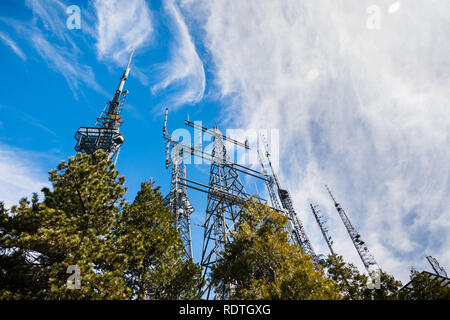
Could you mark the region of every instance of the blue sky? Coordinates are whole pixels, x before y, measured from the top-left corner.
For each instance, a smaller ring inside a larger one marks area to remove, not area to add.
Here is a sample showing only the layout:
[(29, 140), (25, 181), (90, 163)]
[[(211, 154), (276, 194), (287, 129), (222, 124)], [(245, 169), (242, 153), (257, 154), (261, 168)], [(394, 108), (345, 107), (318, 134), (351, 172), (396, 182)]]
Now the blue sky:
[[(217, 124), (223, 129), (279, 130), (280, 179), (294, 197), (295, 205), (316, 250), (327, 254), (327, 249), (309, 208), (309, 202), (319, 205), (335, 242), (335, 250), (364, 270), (323, 185), (328, 184), (361, 233), (379, 265), (406, 282), (411, 265), (429, 270), (424, 255), (433, 254), (444, 267), (450, 268), (448, 248), (450, 229), (450, 167), (448, 147), (450, 140), (449, 84), (450, 59), (448, 55), (450, 33), (449, 4), (444, 0), (383, 1), (268, 1), (174, 0), (148, 1), (5, 0), (0, 2), (0, 44), (2, 79), (0, 109), (0, 196), (9, 206), (47, 184), (47, 171), (74, 154), (74, 134), (79, 126), (92, 126), (107, 101), (111, 99), (132, 48), (136, 50), (126, 87), (130, 92), (124, 105), (122, 131), (126, 139), (119, 156), (118, 169), (126, 177), (127, 199), (132, 200), (142, 182), (153, 178), (166, 194), (169, 188), (170, 172), (164, 168), (162, 129), (164, 108), (169, 106), (169, 131), (184, 128), (183, 119), (201, 120), (207, 128)], [(195, 208), (194, 223), (202, 224), (206, 203), (204, 195), (191, 190), (190, 195)], [(77, 4), (81, 10), (81, 29), (67, 29), (66, 7)], [(208, 165), (188, 165), (188, 176), (208, 183)], [(194, 231), (195, 256), (200, 255), (201, 231)], [(248, 181), (248, 191), (256, 190), (254, 182)]]

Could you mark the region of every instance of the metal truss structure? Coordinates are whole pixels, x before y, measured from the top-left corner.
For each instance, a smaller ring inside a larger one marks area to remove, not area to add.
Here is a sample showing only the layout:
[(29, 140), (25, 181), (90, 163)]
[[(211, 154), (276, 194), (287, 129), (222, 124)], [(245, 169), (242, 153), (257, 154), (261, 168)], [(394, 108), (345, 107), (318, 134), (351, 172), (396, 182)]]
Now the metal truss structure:
[[(187, 250), (192, 258), (189, 216), (193, 210), (192, 206), (187, 196), (186, 188), (190, 188), (207, 194), (207, 203), (203, 227), (203, 241), (200, 262), (202, 269), (202, 278), (206, 281), (207, 285), (204, 291), (208, 300), (213, 292), (215, 299), (228, 299), (235, 285), (231, 282), (223, 288), (213, 288), (209, 278), (212, 267), (221, 260), (226, 244), (231, 241), (230, 236), (239, 222), (243, 208), (247, 201), (252, 198), (259, 203), (267, 204), (267, 200), (255, 195), (247, 193), (240, 176), (253, 177), (266, 184), (270, 199), (272, 209), (277, 211), (288, 217), (288, 222), (287, 230), (293, 243), (298, 243), (305, 253), (311, 256), (314, 262), (322, 262), (322, 255), (316, 255), (306, 234), (303, 226), (294, 209), (291, 196), (287, 190), (283, 189), (273, 167), (266, 142), (264, 153), (272, 174), (268, 174), (264, 167), (263, 153), (257, 149), (263, 172), (254, 169), (231, 161), (227, 152), (226, 143), (249, 150), (248, 142), (243, 143), (226, 136), (221, 133), (217, 126), (211, 130), (195, 122), (185, 120), (185, 125), (194, 129), (194, 137), (197, 132), (200, 137), (198, 146), (194, 146), (170, 135), (167, 130), (167, 108), (166, 110), (163, 132), (166, 154), (166, 169), (172, 164), (172, 171), (171, 190), (165, 199), (166, 205), (176, 218), (176, 224)], [(185, 162), (188, 157), (197, 157), (210, 164), (208, 185), (186, 178)], [(212, 148), (203, 150), (201, 142), (202, 135), (212, 137)]]
[[(174, 139), (167, 133), (167, 109), (164, 126), (164, 136), (166, 152), (166, 168), (172, 164), (172, 184), (171, 191), (167, 197), (166, 204), (175, 203), (171, 209), (173, 213), (177, 213), (181, 207), (186, 214), (190, 211), (185, 209), (189, 204), (185, 189), (187, 187), (207, 194), (207, 203), (203, 228), (203, 240), (200, 264), (203, 269), (202, 278), (208, 282), (205, 290), (208, 300), (214, 291), (214, 299), (227, 299), (233, 289), (233, 284), (229, 284), (225, 290), (213, 288), (209, 281), (209, 274), (213, 265), (220, 261), (225, 246), (230, 240), (230, 234), (238, 223), (244, 205), (251, 198), (260, 203), (268, 203), (258, 196), (247, 193), (240, 178), (241, 173), (267, 182), (266, 176), (258, 171), (231, 161), (225, 146), (225, 141), (248, 150), (249, 146), (222, 134), (217, 127), (210, 129), (185, 119), (185, 125), (192, 128), (201, 135), (208, 135), (212, 137), (212, 152), (207, 152), (202, 149), (201, 140), (197, 147)], [(186, 174), (174, 168), (174, 163), (183, 163), (184, 169), (184, 159), (191, 156), (198, 157), (210, 164), (209, 184), (207, 185), (186, 178)], [(180, 220), (187, 220), (190, 213), (185, 215), (175, 215), (178, 219), (178, 225), (190, 225)], [(180, 192), (182, 201), (169, 201), (175, 197), (176, 190), (185, 190)], [(186, 239), (188, 234), (182, 234), (188, 230), (179, 229), (181, 237)]]
[(375, 261), (374, 257), (372, 255), (369, 251), (365, 242), (361, 239), (361, 235), (355, 228), (350, 221), (350, 220), (344, 210), (340, 205), (335, 199), (328, 186), (325, 186), (333, 201), (336, 209), (343, 222), (354, 245), (367, 271), (371, 275), (381, 270)]
[(319, 211), (317, 208), (317, 206), (312, 206), (314, 205), (310, 204), (311, 209), (314, 216), (321, 230), (323, 236), (327, 244), (331, 254), (334, 255), (335, 253), (332, 247), (333, 242), (331, 238), (332, 237), (328, 235), (328, 231), (324, 225), (325, 221), (323, 221), (323, 217), (319, 215)]
[(440, 266), (438, 260), (431, 256), (426, 256), (427, 261), (428, 261), (435, 272), (438, 275), (442, 277), (446, 277), (447, 279), (447, 273), (444, 268)]
[[(272, 204), (277, 210), (282, 212), (287, 216), (289, 221), (288, 226), (288, 230), (292, 242), (298, 243), (305, 253), (313, 257), (313, 261), (319, 262), (320, 258), (314, 251), (310, 241), (305, 231), (302, 223), (294, 209), (294, 208), (291, 196), (288, 190), (281, 187), (281, 184), (279, 179), (273, 168), (271, 160), (271, 156), (268, 150), (268, 145), (264, 137), (261, 134), (259, 141), (259, 145), (262, 140), (265, 156), (271, 171), (271, 176), (267, 173), (264, 167), (264, 162), (262, 157), (262, 153), (258, 148), (258, 155), (266, 176), (266, 184), (271, 200)], [(280, 201), (279, 203), (274, 190), (275, 186), (277, 187), (278, 195)]]
[(128, 93), (128, 90), (123, 91), (124, 85), (128, 77), (130, 70), (130, 65), (133, 54), (132, 51), (127, 66), (121, 78), (117, 89), (111, 101), (108, 102), (93, 127), (80, 127), (75, 134), (75, 138), (77, 142), (75, 148), (76, 152), (82, 152), (87, 154), (91, 154), (100, 149), (105, 151), (109, 159), (113, 159), (116, 156), (114, 163), (116, 163), (119, 151), (125, 139), (120, 131), (120, 127), (123, 123), (123, 119), (120, 114), (125, 98)]
[[(167, 115), (168, 111), (166, 108), (165, 120), (163, 130), (163, 135), (166, 146), (166, 170), (171, 164), (172, 168), (171, 183), (170, 191), (164, 199), (164, 204), (170, 211), (175, 219), (175, 224), (174, 226), (178, 231), (183, 242), (187, 257), (193, 260), (192, 246), (191, 231), (190, 216), (194, 210), (194, 209), (187, 195), (186, 186), (181, 183), (186, 179), (186, 167), (184, 161), (185, 158), (184, 149), (171, 138), (167, 131)], [(172, 150), (172, 156), (168, 153)]]

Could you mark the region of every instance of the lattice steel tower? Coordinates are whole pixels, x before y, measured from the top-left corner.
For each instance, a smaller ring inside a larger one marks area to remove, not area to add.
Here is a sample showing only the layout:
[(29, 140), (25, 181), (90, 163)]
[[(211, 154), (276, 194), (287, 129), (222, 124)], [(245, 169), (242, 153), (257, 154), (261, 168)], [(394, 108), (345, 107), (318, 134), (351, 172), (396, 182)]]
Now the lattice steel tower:
[(331, 238), (332, 237), (328, 235), (328, 231), (324, 225), (325, 221), (323, 221), (323, 217), (319, 215), (319, 210), (315, 208), (317, 208), (317, 206), (312, 206), (314, 205), (310, 204), (311, 209), (314, 216), (321, 230), (323, 236), (327, 244), (331, 254), (334, 255), (335, 253), (332, 247), (333, 242)]
[[(242, 174), (268, 182), (267, 175), (251, 168), (231, 161), (226, 149), (225, 142), (249, 150), (248, 142), (242, 143), (222, 134), (217, 127), (209, 129), (196, 122), (185, 120), (185, 124), (199, 133), (199, 146), (194, 146), (184, 141), (174, 141), (166, 131), (167, 110), (164, 127), (164, 134), (166, 153), (166, 166), (175, 163), (174, 159), (178, 158), (180, 163), (187, 157), (194, 156), (201, 159), (201, 164), (205, 161), (210, 163), (209, 185), (186, 178), (185, 171), (175, 170), (172, 175), (172, 186), (176, 185), (193, 189), (208, 194), (204, 225), (200, 225), (204, 231), (200, 264), (203, 269), (202, 278), (207, 284), (204, 291), (208, 299), (213, 291), (216, 299), (228, 299), (234, 286), (231, 282), (220, 288), (213, 287), (209, 278), (211, 267), (221, 259), (225, 245), (231, 241), (230, 234), (238, 224), (243, 207), (251, 197), (260, 204), (268, 202), (256, 195), (247, 194), (240, 178)], [(210, 136), (213, 140), (212, 145), (207, 146), (207, 150), (202, 150), (202, 134)], [(180, 191), (181, 187), (170, 189)]]
[(164, 204), (171, 212), (176, 221), (174, 226), (178, 231), (183, 242), (187, 257), (193, 260), (191, 232), (190, 216), (194, 210), (194, 209), (187, 195), (186, 186), (181, 183), (186, 177), (186, 168), (184, 160), (187, 155), (184, 151), (182, 144), (176, 143), (167, 132), (167, 118), (168, 110), (166, 109), (163, 131), (163, 135), (166, 146), (166, 170), (171, 164), (172, 168), (171, 183), (170, 191), (164, 199)]
[[(266, 173), (269, 177), (266, 183), (268, 189), (272, 204), (275, 208), (287, 215), (289, 221), (288, 226), (288, 231), (293, 242), (299, 244), (305, 253), (312, 256), (314, 260), (318, 262), (321, 257), (316, 255), (313, 249), (310, 241), (304, 229), (303, 225), (294, 209), (291, 196), (288, 190), (281, 187), (280, 181), (272, 165), (271, 156), (268, 150), (268, 145), (264, 138), (261, 134), (259, 142), (263, 141), (264, 153), (265, 155), (272, 174), (270, 176)], [(281, 209), (277, 197), (276, 199), (274, 188), (276, 186), (281, 204)], [(265, 172), (265, 170), (261, 154), (258, 149), (259, 158)]]
[(370, 275), (381, 270), (371, 253), (369, 251), (365, 242), (361, 239), (361, 235), (355, 228), (350, 221), (347, 215), (340, 205), (335, 199), (328, 186), (325, 186), (333, 201), (336, 209), (337, 209), (338, 213), (341, 218), (356, 249), (366, 269)]
[[(213, 131), (213, 148), (212, 152), (213, 160), (210, 167), (209, 189), (204, 227), (203, 248), (202, 247), (201, 265), (204, 269), (204, 278), (208, 277), (208, 272), (211, 266), (215, 264), (222, 256), (225, 246), (229, 241), (229, 235), (238, 221), (245, 200), (249, 199), (249, 195), (246, 193), (237, 171), (229, 160), (224, 143), (223, 136), (216, 126)], [(234, 286), (230, 284), (225, 292), (217, 292), (218, 288), (215, 288), (215, 294), (217, 299), (227, 299)], [(208, 293), (209, 297), (211, 287)]]
[(78, 141), (74, 149), (78, 152), (82, 152), (87, 154), (91, 154), (100, 149), (105, 151), (109, 159), (113, 159), (115, 155), (116, 157), (114, 162), (116, 162), (120, 148), (125, 140), (124, 137), (120, 131), (120, 127), (123, 122), (123, 118), (120, 115), (124, 100), (129, 90), (122, 91), (130, 71), (130, 65), (133, 54), (132, 51), (127, 66), (121, 78), (117, 89), (111, 101), (107, 102), (100, 116), (97, 120), (93, 127), (80, 127), (75, 134), (75, 139)]

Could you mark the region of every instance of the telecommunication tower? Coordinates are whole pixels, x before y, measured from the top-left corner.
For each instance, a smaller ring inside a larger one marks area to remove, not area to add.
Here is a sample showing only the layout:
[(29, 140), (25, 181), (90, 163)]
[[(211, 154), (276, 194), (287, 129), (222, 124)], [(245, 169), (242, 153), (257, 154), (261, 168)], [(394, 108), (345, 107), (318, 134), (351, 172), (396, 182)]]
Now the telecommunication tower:
[[(230, 241), (230, 234), (238, 223), (244, 204), (251, 198), (260, 203), (268, 202), (256, 195), (251, 195), (246, 192), (243, 184), (240, 179), (241, 174), (267, 181), (266, 175), (258, 171), (231, 161), (225, 146), (226, 142), (249, 150), (248, 144), (240, 142), (224, 135), (220, 132), (217, 126), (212, 129), (207, 128), (196, 122), (185, 120), (185, 125), (194, 129), (194, 134), (199, 132), (200, 142), (197, 147), (183, 141), (174, 141), (164, 128), (164, 132), (166, 153), (166, 166), (174, 163), (174, 157), (186, 158), (192, 156), (198, 157), (210, 164), (209, 185), (186, 178), (186, 174), (172, 174), (172, 181), (178, 181), (179, 186), (190, 188), (207, 194), (207, 204), (204, 223), (201, 227), (203, 228), (203, 240), (200, 264), (203, 269), (202, 274), (202, 279), (208, 282), (205, 291), (208, 299), (213, 291), (215, 299), (227, 299), (234, 288), (232, 282), (223, 290), (213, 288), (209, 279), (209, 274), (212, 266), (222, 259), (222, 253), (226, 244)], [(213, 138), (211, 153), (202, 149), (202, 134)], [(179, 151), (170, 152), (176, 147)], [(164, 127), (166, 129), (167, 115)]]
[[(184, 152), (184, 150), (180, 144), (177, 144), (167, 132), (167, 121), (168, 109), (166, 109), (163, 131), (163, 135), (166, 146), (166, 169), (172, 164), (171, 184), (170, 191), (164, 199), (164, 204), (171, 212), (176, 221), (174, 226), (178, 231), (183, 242), (187, 257), (193, 260), (192, 246), (191, 231), (190, 216), (194, 210), (187, 194), (186, 186), (180, 183), (186, 178), (186, 168), (184, 160), (187, 156)], [(172, 154), (170, 157), (170, 150)]]
[(93, 127), (80, 127), (75, 134), (75, 138), (77, 142), (75, 148), (76, 152), (82, 152), (87, 154), (91, 154), (100, 149), (104, 150), (108, 158), (112, 160), (115, 157), (114, 163), (116, 163), (119, 151), (125, 139), (120, 131), (120, 127), (123, 123), (123, 119), (120, 114), (125, 98), (128, 93), (128, 90), (123, 91), (124, 85), (128, 77), (130, 70), (130, 65), (134, 50), (130, 56), (127, 66), (121, 78), (117, 89), (111, 101), (107, 102), (102, 112)]
[(335, 253), (332, 247), (333, 242), (331, 238), (332, 237), (328, 235), (328, 231), (324, 225), (323, 217), (319, 215), (319, 210), (315, 208), (317, 208), (317, 206), (312, 206), (314, 205), (310, 204), (311, 209), (314, 216), (321, 230), (323, 236), (327, 244), (331, 254), (334, 255)]
[[(277, 207), (287, 216), (289, 221), (288, 226), (288, 231), (293, 242), (298, 243), (305, 253), (312, 256), (314, 260), (318, 260), (319, 257), (315, 254), (310, 241), (304, 229), (303, 225), (294, 209), (291, 196), (288, 190), (282, 188), (280, 181), (272, 165), (271, 156), (268, 150), (268, 145), (263, 135), (260, 135), (259, 142), (263, 141), (264, 153), (272, 174), (266, 180), (266, 184), (268, 189), (272, 204), (276, 209)], [(276, 185), (281, 205), (281, 209), (275, 195), (274, 186)], [(261, 152), (257, 151), (260, 159), (261, 164), (264, 168)]]
[(344, 210), (341, 206), (335, 199), (328, 186), (325, 186), (333, 201), (336, 209), (343, 222), (354, 245), (367, 271), (371, 275), (375, 272), (381, 271), (380, 267), (376, 263), (374, 258), (368, 249), (366, 243), (362, 240), (359, 232), (355, 229), (347, 215)]

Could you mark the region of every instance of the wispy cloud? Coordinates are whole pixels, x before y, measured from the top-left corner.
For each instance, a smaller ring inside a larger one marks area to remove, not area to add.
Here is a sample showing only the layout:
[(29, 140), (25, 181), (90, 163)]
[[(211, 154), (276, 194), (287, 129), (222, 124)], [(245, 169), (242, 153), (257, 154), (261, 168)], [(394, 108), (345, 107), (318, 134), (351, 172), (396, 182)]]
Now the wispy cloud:
[(149, 40), (153, 30), (150, 11), (145, 0), (118, 1), (120, 0), (107, 1), (97, 0), (94, 5), (97, 17), (97, 41), (96, 46), (99, 59), (106, 60), (111, 60), (121, 65), (126, 62), (132, 49), (137, 49), (146, 44)]
[[(13, 28), (16, 34), (16, 38), (19, 38), (30, 45), (36, 52), (41, 59), (46, 62), (50, 69), (61, 74), (65, 79), (75, 98), (78, 99), (78, 95), (82, 92), (81, 84), (85, 84), (90, 88), (96, 90), (104, 95), (108, 95), (97, 82), (92, 67), (79, 62), (80, 51), (76, 45), (71, 33), (67, 28), (65, 24), (67, 17), (65, 12), (66, 6), (62, 2), (57, 0), (43, 1), (27, 0), (26, 4), (31, 10), (33, 14), (33, 20), (25, 22), (9, 18), (1, 17), (0, 21)], [(19, 55), (25, 55), (20, 51)]]
[[(326, 182), (331, 186), (356, 225), (360, 227), (362, 234), (382, 268), (406, 281), (410, 265), (426, 267), (425, 254), (435, 254), (444, 266), (450, 266), (450, 254), (444, 245), (450, 241), (450, 167), (448, 152), (450, 134), (448, 105), (450, 101), (449, 52), (450, 21), (444, 14), (450, 10), (450, 4), (442, 1), (409, 1), (390, 14), (389, 3), (382, 1), (260, 1), (235, 1), (209, 0), (195, 5), (201, 9), (194, 18), (203, 21), (206, 34), (204, 41), (215, 63), (215, 84), (224, 97), (234, 97), (235, 104), (223, 112), (233, 115), (234, 125), (252, 128), (280, 128), (280, 163), (283, 180), (295, 196), (295, 203), (315, 245), (327, 252), (308, 206), (310, 201), (319, 204), (330, 218), (329, 229), (335, 240), (337, 251), (362, 268), (359, 259), (323, 187)], [(371, 30), (366, 27), (367, 6), (379, 5), (382, 16), (380, 30)]]
[(166, 102), (173, 108), (186, 104), (199, 102), (203, 97), (205, 89), (205, 74), (203, 64), (197, 53), (195, 46), (185, 22), (176, 3), (171, 0), (165, 1), (165, 7), (170, 17), (170, 23), (174, 38), (173, 43), (170, 49), (170, 60), (166, 63), (156, 68), (161, 77), (160, 81), (152, 87), (152, 92), (157, 93), (171, 86), (177, 87), (176, 93)]
[(56, 39), (71, 43), (72, 47), (76, 47), (66, 26), (66, 20), (67, 18), (66, 9), (68, 6), (62, 2), (58, 0), (48, 0), (44, 1), (38, 0), (26, 0), (25, 2), (26, 6), (30, 8), (33, 14), (33, 24), (36, 25), (40, 22), (42, 23), (43, 29), (49, 31), (52, 36), (56, 36)]
[(5, 34), (1, 32), (0, 33), (0, 38), (12, 51), (24, 61), (28, 60), (27, 59), (26, 56), (16, 43)]
[(13, 148), (3, 144), (0, 144), (0, 201), (2, 201), (9, 207), (15, 204), (23, 197), (30, 197), (33, 192), (39, 192), (43, 187), (48, 185), (46, 174), (40, 170), (38, 166), (30, 160), (33, 156), (30, 152), (19, 149)]
[(30, 37), (32, 44), (43, 60), (47, 63), (49, 67), (58, 72), (65, 78), (75, 97), (77, 99), (81, 83), (84, 83), (93, 89), (106, 95), (107, 94), (97, 83), (95, 79), (95, 75), (91, 67), (79, 63), (73, 53), (48, 42), (40, 33), (36, 33)]

